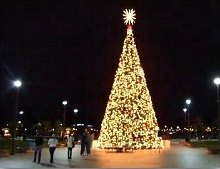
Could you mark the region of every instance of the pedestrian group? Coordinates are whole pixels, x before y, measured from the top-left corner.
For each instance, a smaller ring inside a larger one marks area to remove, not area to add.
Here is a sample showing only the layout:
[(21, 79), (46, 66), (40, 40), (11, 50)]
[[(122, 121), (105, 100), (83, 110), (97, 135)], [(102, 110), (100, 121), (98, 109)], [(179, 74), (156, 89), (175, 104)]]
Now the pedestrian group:
[[(86, 155), (87, 156), (91, 154), (91, 148), (92, 138), (87, 129), (85, 129), (82, 135), (81, 140), (81, 144), (80, 155), (82, 156)], [(42, 148), (44, 141), (43, 136), (37, 132), (35, 137), (34, 156), (33, 162), (41, 163), (41, 158)], [(54, 155), (58, 142), (58, 140), (55, 134), (52, 134), (47, 143), (48, 145), (50, 157), (50, 163), (53, 163), (54, 161)], [(75, 146), (75, 140), (74, 135), (70, 133), (66, 138), (67, 156), (68, 159), (72, 159), (72, 150)]]

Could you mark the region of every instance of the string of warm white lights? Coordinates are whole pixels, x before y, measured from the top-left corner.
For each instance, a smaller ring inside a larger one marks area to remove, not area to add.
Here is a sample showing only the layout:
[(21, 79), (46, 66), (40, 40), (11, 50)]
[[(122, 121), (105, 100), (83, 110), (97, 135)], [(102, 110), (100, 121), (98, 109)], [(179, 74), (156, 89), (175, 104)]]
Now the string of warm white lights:
[[(130, 26), (131, 31), (128, 32), (124, 42), (123, 49), (119, 62), (119, 66), (116, 72), (113, 85), (102, 123), (100, 135), (98, 141), (97, 146), (101, 148), (110, 147), (124, 147), (129, 146), (137, 149), (150, 148), (159, 148), (163, 147), (162, 140), (158, 135), (158, 130), (159, 130), (149, 91), (147, 87), (145, 76), (144, 72), (141, 66), (139, 57), (135, 43), (131, 27)], [(125, 10), (125, 23), (132, 24), (134, 23), (134, 19), (135, 14), (133, 9), (131, 10)]]

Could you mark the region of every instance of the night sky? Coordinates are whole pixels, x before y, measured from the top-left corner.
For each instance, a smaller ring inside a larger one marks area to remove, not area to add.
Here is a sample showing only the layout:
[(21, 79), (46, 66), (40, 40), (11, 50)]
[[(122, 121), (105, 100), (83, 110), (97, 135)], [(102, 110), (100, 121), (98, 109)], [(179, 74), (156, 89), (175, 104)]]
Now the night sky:
[[(220, 76), (220, 1), (216, 0), (203, 1), (199, 0), (188, 1), (184, 0), (174, 0), (168, 1), (160, 0), (108, 1), (95, 1), (78, 0), (61, 2), (57, 1), (16, 1), (2, 0), (1, 5), (1, 53), (0, 92), (1, 96), (0, 119), (1, 126), (12, 119), (15, 111), (15, 100), (16, 90), (11, 82), (16, 79), (22, 80), (23, 84), (19, 91), (19, 109), (24, 111), (24, 118), (27, 124), (49, 120), (54, 121), (58, 119), (62, 120), (63, 108), (62, 101), (67, 99), (67, 124), (71, 124), (74, 117), (79, 122), (95, 125), (100, 128), (118, 64), (126, 34), (126, 26), (123, 22), (122, 11), (127, 8), (133, 8), (136, 12), (136, 22), (133, 29), (135, 39), (142, 66), (145, 72), (147, 84), (152, 100), (159, 126), (182, 124), (184, 119), (183, 109), (186, 98), (190, 97), (192, 101), (190, 112), (192, 117), (200, 115), (205, 123), (211, 123), (217, 116), (216, 101), (217, 91), (213, 80), (216, 76)], [(79, 109), (79, 114), (75, 117), (72, 111), (75, 107)]]

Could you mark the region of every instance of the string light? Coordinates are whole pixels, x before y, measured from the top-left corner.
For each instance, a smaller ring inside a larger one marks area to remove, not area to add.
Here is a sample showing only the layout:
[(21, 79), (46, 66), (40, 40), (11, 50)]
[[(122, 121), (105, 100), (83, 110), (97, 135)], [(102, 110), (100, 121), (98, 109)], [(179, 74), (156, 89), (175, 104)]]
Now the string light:
[(132, 33), (127, 35), (124, 41), (123, 50), (119, 61), (119, 65), (114, 78), (114, 81), (107, 105), (103, 121), (102, 122), (100, 134), (97, 145), (99, 148), (112, 147), (121, 147), (128, 146), (137, 149), (162, 148), (163, 144), (161, 137), (158, 137), (158, 132), (159, 128), (150, 95), (147, 86), (144, 72), (141, 66), (139, 57), (135, 43), (134, 38)]

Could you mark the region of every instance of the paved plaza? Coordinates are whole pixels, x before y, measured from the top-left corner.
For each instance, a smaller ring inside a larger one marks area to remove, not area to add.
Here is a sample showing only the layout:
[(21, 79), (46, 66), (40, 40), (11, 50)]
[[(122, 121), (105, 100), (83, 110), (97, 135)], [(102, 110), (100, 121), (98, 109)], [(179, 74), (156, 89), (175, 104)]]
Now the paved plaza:
[(42, 159), (40, 164), (32, 162), (33, 158), (33, 153), (17, 154), (7, 157), (0, 157), (0, 168), (64, 168), (175, 168), (220, 168), (220, 154), (209, 154), (206, 148), (193, 148), (181, 146), (177, 143), (171, 143), (171, 147), (163, 150), (165, 151), (153, 150), (136, 150), (132, 152), (122, 153), (117, 153), (107, 152), (104, 150), (96, 149), (92, 149), (92, 155), (88, 156), (81, 157), (79, 154), (80, 150), (80, 145), (76, 145), (76, 146), (73, 150), (73, 155), (72, 159), (67, 159), (67, 148), (57, 148), (55, 152), (54, 159), (54, 163), (50, 165), (49, 158), (49, 153), (47, 148), (44, 148), (42, 154)]

